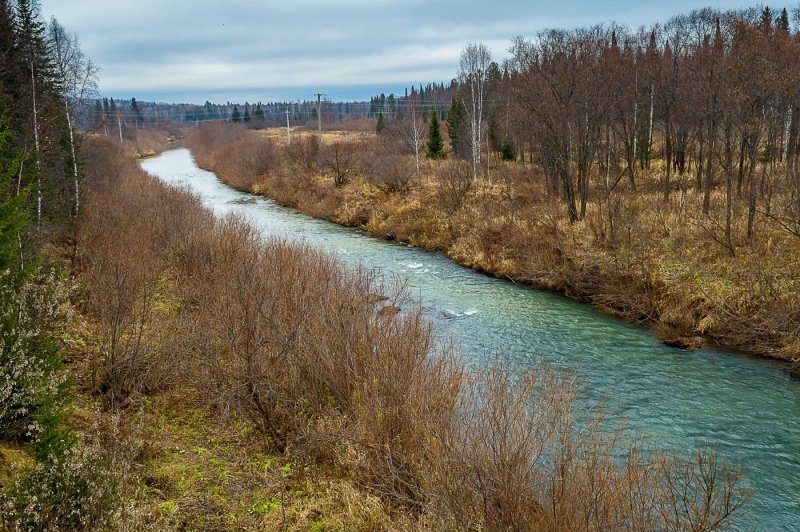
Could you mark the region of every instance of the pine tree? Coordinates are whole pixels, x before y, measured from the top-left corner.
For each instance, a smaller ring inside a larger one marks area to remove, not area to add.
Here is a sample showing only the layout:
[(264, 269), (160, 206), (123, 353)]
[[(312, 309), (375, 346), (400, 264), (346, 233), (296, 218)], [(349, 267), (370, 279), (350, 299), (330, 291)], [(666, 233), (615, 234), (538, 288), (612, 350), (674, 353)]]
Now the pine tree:
[(231, 117), (231, 122), (238, 123), (240, 123), (242, 119), (239, 111), (238, 106), (234, 105)]
[(782, 10), (777, 22), (777, 29), (782, 32), (786, 34), (790, 33), (790, 28), (789, 15), (787, 9), (784, 7)]
[(144, 120), (143, 116), (139, 108), (137, 103), (136, 98), (131, 98), (131, 113), (136, 124), (143, 124)]
[(251, 120), (252, 118), (248, 107), (245, 107), (245, 109), (243, 117), (243, 121), (244, 123), (248, 123), (252, 121)]
[(34, 0), (18, 0), (16, 6), (17, 50), (19, 51), (22, 68), (27, 78), (27, 91), (22, 91), (27, 100), (26, 105), (16, 106), (21, 112), (20, 120), (30, 131), (28, 138), (32, 137), (32, 143), (35, 151), (34, 158), (37, 171), (36, 184), (37, 220), (41, 222), (43, 210), (43, 189), (41, 165), (42, 139), (42, 123), (41, 112), (45, 95), (51, 87), (54, 78), (45, 37), (45, 28), (40, 19), (38, 2)]
[(381, 110), (378, 115), (378, 117), (376, 125), (376, 134), (380, 135), (381, 134), (385, 131), (386, 127), (384, 118), (383, 113)]
[(429, 128), (427, 144), (427, 157), (432, 158), (442, 158), (445, 156), (444, 151), (444, 144), (440, 129), (440, 125), (436, 110), (431, 111), (431, 118), (429, 122)]
[(773, 21), (772, 12), (769, 6), (763, 8), (760, 25), (763, 32), (766, 33), (771, 33)]
[(11, 102), (12, 94), (9, 93), (24, 84), (19, 81), (25, 78), (24, 74), (20, 71), (22, 61), (17, 54), (17, 47), (14, 23), (14, 14), (12, 9), (6, 0), (0, 0), (0, 82), (3, 89), (2, 93), (4, 102), (3, 100), (2, 104), (11, 107)]
[(502, 160), (507, 161), (514, 161), (516, 158), (516, 150), (513, 143), (507, 139), (502, 142), (500, 146), (500, 155)]
[(265, 114), (263, 109), (260, 102), (259, 104), (258, 102), (256, 109), (254, 113), (254, 119), (257, 121), (264, 121), (265, 117)]
[(27, 190), (21, 187), (19, 180), (19, 173), (21, 161), (20, 151), (14, 147), (14, 134), (10, 127), (8, 117), (4, 112), (0, 117), (0, 271), (8, 270), (12, 271), (24, 269), (27, 265), (23, 254), (22, 243), (28, 216), (26, 209), (26, 202)]
[(469, 145), (469, 134), (467, 130), (466, 113), (460, 91), (454, 95), (451, 104), (450, 112), (448, 118), (448, 133), (450, 137), (452, 149), (454, 153), (461, 157), (465, 157), (469, 155), (470, 146)]

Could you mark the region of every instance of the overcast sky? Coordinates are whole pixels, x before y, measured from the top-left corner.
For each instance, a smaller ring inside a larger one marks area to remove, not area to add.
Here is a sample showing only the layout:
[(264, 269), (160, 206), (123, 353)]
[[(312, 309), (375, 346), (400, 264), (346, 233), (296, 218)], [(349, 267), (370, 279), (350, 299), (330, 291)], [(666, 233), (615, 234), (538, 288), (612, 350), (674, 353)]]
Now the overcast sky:
[(70, 31), (78, 34), (85, 53), (101, 67), (101, 92), (106, 96), (153, 101), (201, 103), (205, 102), (298, 100), (311, 99), (314, 92), (324, 92), (333, 100), (367, 99), (376, 92), (401, 93), (406, 85), (448, 81), (455, 76), (461, 47), (469, 41), (484, 41), (500, 63), (514, 35), (533, 36), (539, 30), (552, 27), (567, 28), (612, 20), (633, 27), (667, 20), (670, 16), (702, 7), (738, 8), (754, 4), (737, 0), (604, 0), (600, 1), (546, 0), (445, 1), (441, 0), (171, 0), (42, 0), (42, 14), (48, 18), (53, 15)]

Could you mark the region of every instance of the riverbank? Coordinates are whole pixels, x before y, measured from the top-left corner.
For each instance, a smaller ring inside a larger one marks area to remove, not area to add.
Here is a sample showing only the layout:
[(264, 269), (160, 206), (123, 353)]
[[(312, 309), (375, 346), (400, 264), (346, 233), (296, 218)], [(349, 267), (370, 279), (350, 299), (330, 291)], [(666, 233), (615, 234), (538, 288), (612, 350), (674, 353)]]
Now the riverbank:
[[(468, 373), (449, 349), (434, 347), (433, 330), (403, 293), (379, 284), (370, 272), (345, 268), (331, 257), (307, 247), (262, 238), (250, 225), (232, 218), (217, 219), (196, 197), (147, 175), (118, 143), (99, 138), (85, 143), (87, 197), (79, 226), (78, 285), (64, 342), (69, 371), (78, 387), (68, 421), (96, 459), (77, 463), (78, 472), (91, 480), (85, 493), (69, 493), (83, 509), (127, 528), (303, 529), (320, 528), (453, 530), (498, 528), (579, 529), (589, 521), (599, 528), (614, 528), (621, 523), (687, 523), (708, 514), (711, 528), (730, 521), (748, 496), (739, 485), (740, 472), (724, 469), (725, 484), (698, 485), (695, 470), (723, 467), (713, 453), (679, 457), (661, 453), (620, 464), (615, 459), (620, 440), (607, 441), (605, 431), (577, 431), (575, 384), (546, 368), (514, 377), (490, 368)], [(13, 501), (20, 514), (9, 514), (9, 523), (26, 518), (24, 500), (53, 496), (41, 482)], [(643, 490), (659, 494), (646, 505), (632, 510), (624, 502)], [(670, 481), (679, 477), (692, 484), (696, 499), (670, 490)], [(563, 458), (561, 464), (540, 462), (544, 448)], [(632, 456), (645, 456), (643, 449), (625, 444)], [(499, 441), (507, 451), (493, 453)]]
[(512, 163), (497, 163), (491, 174), (472, 182), (468, 169), (454, 161), (423, 161), (419, 175), (413, 171), (413, 157), (394, 154), (391, 148), (363, 136), (332, 139), (327, 150), (314, 145), (313, 137), (298, 136), (291, 149), (275, 141), (258, 144), (256, 133), (233, 132), (222, 126), (197, 130), (186, 142), (199, 164), (233, 187), (262, 195), (316, 217), (348, 226), (365, 228), (370, 234), (442, 253), (463, 266), (529, 286), (556, 291), (634, 322), (649, 323), (664, 342), (684, 347), (722, 347), (796, 364), (800, 356), (800, 315), (800, 273), (795, 265), (800, 255), (800, 240), (763, 224), (764, 239), (740, 249), (733, 259), (711, 237), (698, 213), (701, 196), (681, 188), (674, 203), (665, 205), (658, 187), (641, 186), (637, 195), (626, 198), (618, 221), (616, 245), (610, 246), (600, 238), (600, 213), (590, 204), (586, 221), (569, 224), (563, 210), (530, 168)]

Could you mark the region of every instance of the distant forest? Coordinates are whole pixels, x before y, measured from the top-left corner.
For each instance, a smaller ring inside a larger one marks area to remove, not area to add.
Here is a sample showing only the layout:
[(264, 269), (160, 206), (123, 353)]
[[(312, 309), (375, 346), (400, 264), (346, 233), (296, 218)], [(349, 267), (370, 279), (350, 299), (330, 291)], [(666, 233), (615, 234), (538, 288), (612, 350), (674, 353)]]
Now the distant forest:
[[(134, 98), (129, 100), (108, 98), (102, 98), (83, 108), (80, 125), (85, 129), (103, 129), (109, 131), (120, 126), (136, 126), (166, 122), (181, 123), (198, 123), (210, 121), (229, 121), (258, 124), (266, 127), (286, 124), (286, 111), (288, 110), (291, 125), (300, 125), (317, 120), (317, 102), (312, 100), (289, 102), (255, 102), (215, 104), (207, 101), (204, 105), (173, 103), (139, 102)], [(444, 112), (449, 108), (453, 93), (459, 87), (457, 79), (447, 84), (442, 83), (408, 88), (403, 96), (382, 93), (373, 97), (368, 101), (337, 102), (321, 100), (321, 112), (325, 123), (337, 123), (348, 118), (377, 118), (381, 112), (388, 117), (400, 117), (411, 95), (419, 95), (426, 111), (434, 109)]]

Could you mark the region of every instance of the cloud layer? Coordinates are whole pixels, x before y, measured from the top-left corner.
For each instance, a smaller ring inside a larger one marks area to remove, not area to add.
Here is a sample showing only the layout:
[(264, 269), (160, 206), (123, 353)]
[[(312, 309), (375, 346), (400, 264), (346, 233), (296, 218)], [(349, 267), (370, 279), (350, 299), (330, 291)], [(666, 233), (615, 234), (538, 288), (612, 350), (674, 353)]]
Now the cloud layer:
[[(516, 35), (532, 36), (542, 28), (571, 27), (613, 20), (633, 27), (665, 20), (672, 15), (707, 5), (709, 1), (677, 0), (671, 3), (628, 0), (606, 0), (602, 2), (520, 0), (491, 2), (468, 0), (446, 2), (429, 0), (295, 0), (291, 2), (270, 0), (230, 0), (226, 2), (203, 0), (165, 2), (154, 0), (103, 2), (96, 0), (43, 0), (42, 14), (55, 16), (68, 30), (79, 34), (84, 50), (101, 68), (101, 91), (108, 96), (164, 101), (205, 102), (308, 99), (316, 91), (327, 92), (336, 99), (364, 99), (377, 90), (389, 93), (419, 83), (448, 81), (456, 75), (459, 52), (464, 44), (473, 40), (488, 43), (498, 61), (503, 58), (510, 38)], [(744, 7), (747, 3), (717, 0), (719, 7)]]

